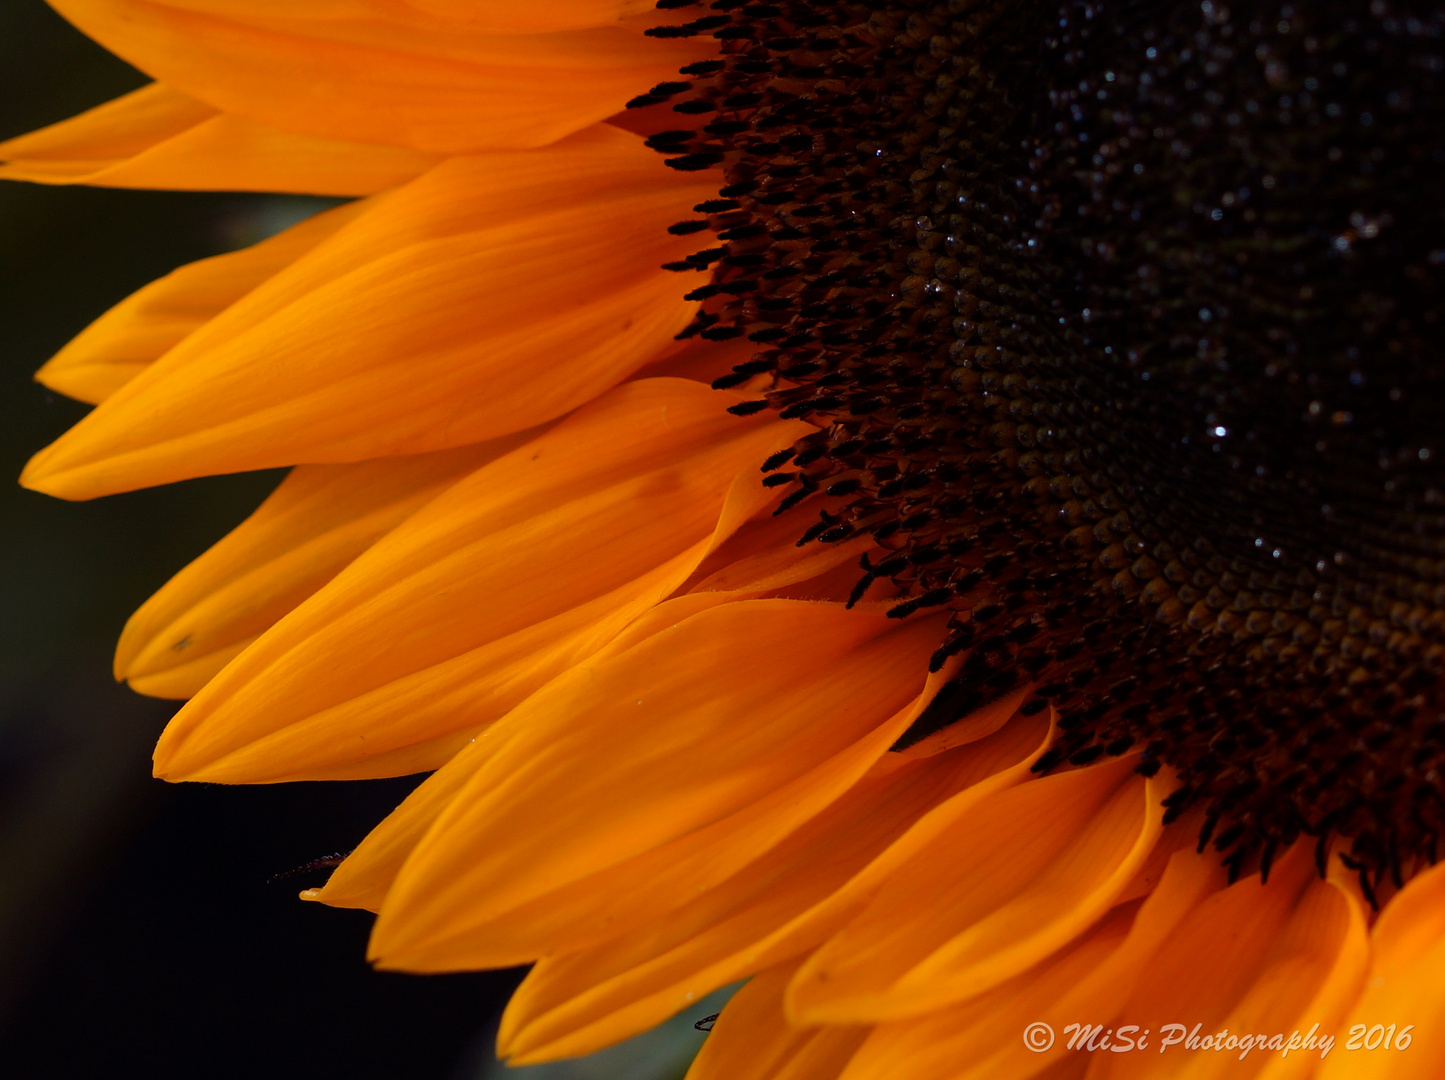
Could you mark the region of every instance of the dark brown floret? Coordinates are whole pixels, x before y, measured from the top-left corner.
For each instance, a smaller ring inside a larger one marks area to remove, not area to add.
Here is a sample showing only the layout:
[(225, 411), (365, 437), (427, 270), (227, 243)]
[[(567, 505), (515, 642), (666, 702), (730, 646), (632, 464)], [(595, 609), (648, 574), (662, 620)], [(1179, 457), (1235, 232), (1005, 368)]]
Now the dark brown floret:
[(820, 431), (764, 464), (795, 503), (820, 489), (852, 501), (807, 530), (803, 541), (829, 543), (870, 532), (888, 553), (863, 562), (863, 585), (885, 577), (903, 589), (896, 617), (943, 606), (954, 612), (934, 666), (961, 655), (962, 670), (903, 741), (909, 744), (1015, 687), (1033, 687), (1025, 711), (1057, 706), (1063, 735), (1040, 769), (1138, 751), (1144, 773), (1169, 763), (1181, 778), (1168, 815), (1203, 806), (1208, 842), (1240, 868), (1305, 835), (1346, 837), (1366, 887), (1437, 857), (1445, 820), (1445, 492), (1439, 458), (1444, 375), (1439, 305), (1445, 265), (1445, 10), (1424, 0), (1202, 3), (1159, 0), (892, 0), (886, 3), (719, 0), (664, 35), (711, 34), (724, 42), (724, 60), (688, 68), (689, 88), (675, 92), (678, 127), (651, 140), (675, 168), (725, 168), (719, 200), (698, 207), (717, 239), (675, 269), (712, 272), (693, 333), (719, 340), (746, 335), (760, 350), (720, 386), (771, 371), (773, 388), (754, 405), (816, 422)]

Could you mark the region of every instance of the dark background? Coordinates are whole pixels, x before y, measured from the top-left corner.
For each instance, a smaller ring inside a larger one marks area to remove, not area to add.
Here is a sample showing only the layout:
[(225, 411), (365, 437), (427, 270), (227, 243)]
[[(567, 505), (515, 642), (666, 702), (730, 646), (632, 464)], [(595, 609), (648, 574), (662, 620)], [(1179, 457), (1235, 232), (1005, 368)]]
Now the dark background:
[[(9, 1078), (121, 1076), (171, 1077), (448, 1078), (457, 1076), (516, 979), (515, 973), (421, 977), (374, 973), (362, 962), (370, 915), (299, 902), (294, 895), (316, 876), (267, 885), (267, 877), (334, 851), (350, 849), (411, 787), (414, 780), (237, 788), (165, 785), (149, 778), (149, 749), (174, 705), (136, 696), (110, 681), (110, 651), (126, 616), (168, 577), (244, 517), (276, 483), (277, 473), (225, 477), (72, 505), (22, 490), (13, 483), (25, 460), (84, 414), (86, 407), (48, 393), (29, 377), (54, 350), (115, 301), (179, 264), (255, 241), (316, 208), (305, 199), (248, 195), (129, 192), (0, 182), (0, 691), (0, 1073)], [(38, 0), (0, 0), (0, 139), (64, 118), (142, 84), (145, 78), (74, 31)]]

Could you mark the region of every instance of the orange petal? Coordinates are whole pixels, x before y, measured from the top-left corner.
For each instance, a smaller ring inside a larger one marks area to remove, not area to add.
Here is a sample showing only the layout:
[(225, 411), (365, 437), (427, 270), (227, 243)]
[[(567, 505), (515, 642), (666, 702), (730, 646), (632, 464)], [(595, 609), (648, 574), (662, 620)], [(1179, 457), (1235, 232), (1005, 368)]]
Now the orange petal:
[[(1081, 1054), (1070, 1057), (1063, 1058), (1037, 1075), (1039, 1080), (1085, 1080), (1091, 1062)], [(1007, 1078), (1000, 1077), (999, 1080), (1014, 1080), (1011, 1077)]]
[[(1046, 961), (963, 1006), (954, 1006), (911, 1019), (882, 1024), (875, 1028), (843, 1072), (840, 1080), (958, 1080), (992, 1076), (1023, 1080), (1053, 1063), (1019, 1045), (1024, 1027), (1042, 1017), (1064, 989), (1087, 977), (1094, 967), (1107, 961), (1125, 942), (1138, 902), (1115, 907), (1101, 922)], [(1005, 1048), (1010, 1051), (1005, 1069), (989, 1058)]]
[(513, 449), (525, 435), (451, 450), (340, 466), (302, 466), (295, 469), (253, 515), (168, 582), (129, 619), (118, 643), (114, 672), (140, 692), (161, 697), (189, 698), (237, 652), (323, 585), (375, 541), (464, 474)]
[(52, 390), (92, 404), (104, 400), (180, 341), (341, 228), (367, 206), (363, 201), (320, 213), (252, 247), (187, 264), (134, 293), (100, 317), (63, 348), (35, 374), (36, 379)]
[[(732, 478), (806, 430), (800, 422), (743, 421), (724, 412), (731, 398), (699, 384), (661, 379), (626, 384), (527, 444), (465, 478), (378, 544), (252, 646), (172, 720), (156, 750), (156, 768), (160, 775), (231, 782), (255, 782), (323, 775), (346, 763), (364, 770), (394, 768), (381, 755), (448, 735), (461, 742), (562, 669), (589, 654), (685, 578), (713, 540)], [(755, 479), (734, 520), (760, 508), (770, 497)], [(526, 681), (497, 677), (518, 658), (530, 672)], [(408, 761), (412, 772), (441, 763)]]
[(454, 26), (500, 33), (539, 33), (608, 25), (629, 16), (643, 13), (655, 7), (653, 0), (549, 0), (547, 4), (521, 5), (500, 0), (303, 0), (299, 3), (292, 0), (154, 0), (164, 6), (231, 18), (285, 19), (299, 28), (311, 22), (382, 20), (407, 25), (443, 29)]
[[(305, 891), (302, 898), (319, 900), (334, 906), (378, 910), (405, 861), (447, 805), (500, 746), (508, 730), (493, 728), (471, 741), (408, 796), (388, 817), (375, 827), (333, 873), (323, 889)], [(738, 599), (733, 594), (709, 593), (676, 597), (646, 611), (596, 653), (595, 660), (614, 655), (709, 608)]]
[[(385, 966), (445, 970), (508, 965), (562, 948), (574, 948), (636, 924), (648, 903), (663, 912), (746, 865), (843, 792), (859, 763), (883, 753), (911, 716), (898, 711), (916, 695), (939, 629), (936, 619), (901, 624), (873, 612), (844, 611), (840, 605), (756, 599), (709, 609), (605, 661), (580, 666), (540, 691), (498, 724), (506, 739), (447, 808), (411, 856), (383, 905), (373, 936), (373, 953)], [(664, 879), (628, 872), (640, 862)], [(634, 885), (618, 899), (617, 890), (626, 879)]]
[(713, 40), (660, 40), (642, 36), (641, 29), (666, 21), (655, 12), (627, 16), (634, 4), (572, 2), (551, 13), (552, 4), (463, 6), (327, 2), (321, 6), (191, 2), (170, 4), (141, 0), (56, 0), (55, 8), (88, 35), (144, 71), (221, 110), (279, 128), (332, 139), (383, 144), (441, 153), (543, 146), (614, 113), (653, 84), (675, 76), (680, 66), (717, 50)]
[(469, 743), (417, 787), (348, 854), (323, 887), (304, 890), (300, 894), (301, 899), (318, 901), (337, 907), (378, 910), (401, 868), (429, 827), (464, 787), (476, 771), (474, 759), (483, 760), (501, 740), (487, 738), (485, 733), (479, 740)]
[(876, 544), (868, 534), (835, 544), (812, 543), (800, 549), (796, 542), (821, 509), (836, 510), (848, 500), (818, 497), (801, 504), (794, 512), (777, 516), (763, 516), (749, 522), (705, 561), (684, 588), (691, 591), (771, 590), (810, 578), (845, 564), (857, 565), (860, 555), (875, 548)]
[(1078, 936), (1118, 900), (1154, 847), (1161, 831), (1158, 784), (1133, 775), (1134, 760), (1129, 759), (1042, 778), (996, 794), (938, 832), (931, 842), (896, 869), (867, 908), (805, 964), (791, 991), (790, 1008), (798, 1021), (831, 1023), (891, 1019), (915, 1014), (979, 994), (1016, 975)]
[(768, 1074), (769, 1080), (835, 1080), (866, 1038), (869, 1030), (865, 1027), (831, 1026), (816, 1030), (806, 1042), (777, 1070)]
[[(1053, 1007), (1055, 1018), (1072, 1018), (1094, 1009), (1101, 1016), (1113, 1016), (1132, 993), (1140, 977), (1169, 936), (1200, 904), (1226, 887), (1226, 874), (1216, 858), (1195, 852), (1192, 845), (1172, 849), (1157, 880), (1147, 882), (1148, 891), (1123, 943), (1102, 963), (1061, 994)], [(1161, 840), (1160, 849), (1167, 849), (1168, 838)], [(1149, 875), (1149, 866), (1140, 875)]]
[[(1333, 1033), (1359, 988), (1369, 956), (1363, 907), (1351, 888), (1335, 875), (1325, 882), (1315, 878), (1309, 844), (1299, 843), (1278, 862), (1268, 884), (1261, 887), (1258, 874), (1208, 898), (1166, 939), (1119, 1016), (1153, 1031), (1155, 1052), (1112, 1054), (1093, 1063), (1100, 1078), (1171, 1076), (1207, 1077), (1310, 1076), (1321, 1062), (1319, 1049), (1291, 1052), (1268, 1048), (1267, 1040), (1275, 1035), (1308, 1037), (1312, 1024), (1317, 1036)], [(1212, 1037), (1222, 1031), (1237, 1042), (1221, 1051), (1188, 1049), (1187, 1036)], [(1239, 1039), (1251, 1038), (1251, 1047), (1241, 1047)], [(1262, 1035), (1266, 1045), (1252, 1045)]]
[(658, 267), (697, 245), (665, 230), (707, 187), (678, 185), (633, 136), (603, 127), (547, 152), (454, 159), (406, 188), (384, 197), (340, 232), (232, 306), (138, 376), (30, 462), (22, 482), (61, 497), (82, 498), (199, 475), (302, 463), (329, 463), (433, 450), (507, 435), (564, 414), (615, 384), (672, 343), (695, 305), (682, 301), (677, 276)]
[[(1224, 874), (1215, 861), (1187, 851), (1176, 851), (1156, 890), (1144, 900), (1119, 905), (1097, 925), (1069, 946), (1000, 986), (966, 1002), (909, 1019), (879, 1025), (845, 1070), (842, 1080), (984, 1080), (990, 1078), (1021, 1080), (1038, 1074), (1064, 1058), (1084, 1055), (1068, 1050), (1064, 1028), (1083, 1019), (1106, 1024), (1116, 1015), (1165, 938), (1202, 900), (1223, 886)], [(1031, 1023), (1049, 1023), (1057, 1037), (1053, 1048), (1039, 1053), (1023, 1046), (1022, 1035)]]
[(170, 779), (200, 779), (231, 783), (263, 783), (305, 779), (360, 779), (436, 770), (475, 738), (491, 722), (568, 667), (604, 649), (663, 596), (703, 552), (705, 540), (637, 578), (601, 596), (458, 656), (396, 679), (296, 721), (197, 767), (191, 774)]
[(1445, 866), (1436, 866), (1417, 875), (1386, 905), (1371, 933), (1373, 956), (1364, 986), (1346, 1021), (1336, 1026), (1337, 1041), (1319, 1074), (1320, 1080), (1433, 1080), (1445, 1074), (1445, 986), (1440, 973), (1445, 970)]
[[(958, 821), (995, 794), (1030, 777), (1030, 766), (1046, 748), (1053, 735), (1052, 721), (1047, 736), (1024, 760), (974, 782), (927, 813), (840, 888), (769, 935), (759, 950), (769, 957), (788, 957), (803, 949), (811, 949), (843, 928), (852, 918), (861, 913), (898, 867), (903, 866)], [(1019, 703), (1015, 694), (981, 708), (952, 727), (972, 729), (972, 740), (984, 739), (998, 730)], [(889, 753), (875, 765), (873, 772), (880, 776), (930, 756), (922, 751), (933, 746), (941, 753), (971, 740), (960, 738), (958, 742), (926, 740), (901, 753)]]
[[(502, 744), (510, 729), (494, 727), (466, 746), (417, 789), (383, 820), (339, 866), (323, 889), (307, 891), (301, 895), (337, 906), (378, 910), (406, 860), (451, 800)], [(870, 896), (881, 880), (872, 863), (849, 886), (769, 937), (764, 945), (768, 956), (789, 957), (825, 938)], [(595, 654), (594, 662), (617, 656), (652, 636), (672, 629), (702, 611), (741, 598), (735, 593), (702, 592), (675, 597), (645, 612)], [(1022, 765), (975, 783), (965, 796), (979, 796), (1018, 780), (1045, 746), (1040, 745)], [(887, 771), (888, 763), (899, 755), (888, 754), (874, 771)], [(887, 864), (888, 851), (874, 864)]]
[(74, 169), (93, 169), (140, 154), (155, 145), (183, 133), (218, 115), (218, 110), (165, 84), (153, 83), (58, 123), (0, 142), (0, 160), (52, 162), (59, 168), (68, 161)]
[(709, 383), (731, 370), (733, 366), (749, 361), (757, 355), (758, 345), (744, 339), (722, 342), (693, 337), (677, 343), (674, 349), (665, 351), (638, 371), (638, 377), (678, 377)]
[(796, 961), (776, 966), (755, 976), (732, 997), (722, 1010), (684, 1080), (766, 1080), (773, 1077), (811, 1038), (815, 1031), (792, 1028), (785, 1019), (782, 1008), (782, 993), (798, 967)]
[(286, 192), (342, 196), (371, 194), (408, 181), (436, 164), (441, 156), (400, 147), (342, 141), (287, 131), (236, 115), (221, 113), (163, 84), (157, 82), (70, 119), (0, 144), (0, 178), (52, 184), (79, 184), (124, 188)]
[(634, 931), (581, 951), (541, 958), (510, 1001), (498, 1035), (499, 1051), (523, 1063), (586, 1053), (649, 1028), (709, 992), (820, 943), (827, 931), (816, 923), (813, 939), (786, 932), (788, 924), (843, 885), (923, 814), (943, 800), (990, 778), (1021, 780), (1042, 748), (1048, 725), (1044, 717), (1019, 718), (999, 732), (967, 746), (898, 768), (876, 769), (767, 854), (687, 905), (661, 915)]

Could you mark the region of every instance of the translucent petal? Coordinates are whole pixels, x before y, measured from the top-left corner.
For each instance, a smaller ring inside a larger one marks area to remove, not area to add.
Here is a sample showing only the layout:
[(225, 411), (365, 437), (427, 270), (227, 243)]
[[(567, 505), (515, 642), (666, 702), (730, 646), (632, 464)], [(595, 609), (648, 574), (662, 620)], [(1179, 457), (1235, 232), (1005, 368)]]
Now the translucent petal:
[(547, 151), (453, 159), (412, 184), (383, 197), (334, 235), (182, 341), (29, 463), (22, 482), (49, 493), (77, 499), (205, 474), (305, 463), (331, 463), (434, 450), (499, 437), (545, 422), (586, 402), (667, 351), (695, 306), (682, 300), (676, 276), (658, 267), (697, 246), (665, 229), (707, 190), (698, 179), (670, 177), (635, 137), (604, 126)]
[[(699, 384), (661, 379), (625, 384), (545, 433), (468, 476), (397, 528), (255, 643), (173, 719), (156, 749), (156, 769), (163, 776), (237, 782), (324, 777), (343, 767), (378, 776), (435, 767), (477, 731), (557, 673), (591, 653), (679, 584), (718, 537), (719, 521), (736, 474), (748, 469), (752, 485), (723, 534), (770, 499), (756, 479), (756, 461), (797, 437), (802, 425), (759, 418), (744, 422), (724, 412), (730, 398)], [(451, 749), (417, 761), (410, 750), (440, 739)]]
[(0, 178), (46, 183), (157, 189), (285, 192), (343, 196), (371, 194), (410, 180), (439, 162), (440, 155), (399, 147), (346, 141), (290, 131), (233, 114), (222, 113), (162, 83), (156, 83), (49, 127), (0, 143)]
[(187, 264), (149, 284), (109, 310), (64, 347), (36, 373), (36, 379), (52, 390), (94, 404), (103, 401), (165, 353), (224, 310), (333, 234), (367, 206), (360, 201), (316, 215), (250, 247)]
[(791, 1016), (805, 1022), (859, 1022), (912, 1015), (978, 994), (1016, 975), (1076, 937), (1114, 905), (1145, 862), (1161, 834), (1160, 789), (1132, 773), (1134, 760), (1122, 759), (1104, 765), (1045, 777), (998, 793), (940, 831), (929, 844), (895, 870), (865, 910), (810, 958), (790, 991)]
[[(854, 758), (879, 757), (909, 718), (897, 713), (917, 695), (938, 628), (936, 619), (905, 623), (828, 604), (755, 599), (712, 607), (608, 660), (579, 666), (513, 711), (494, 730), (502, 740), (414, 851), (384, 903), (373, 936), (373, 954), (386, 966), (434, 970), (510, 964), (625, 929), (640, 916), (635, 893), (614, 903), (615, 886), (628, 879), (647, 884), (658, 908), (681, 905), (693, 891), (722, 880), (802, 824), (797, 802), (815, 813), (838, 795)], [(633, 859), (646, 865), (648, 874), (627, 872)]]
[(297, 467), (248, 519), (163, 586), (128, 620), (117, 648), (114, 673), (138, 691), (160, 697), (188, 698), (245, 646), (319, 588), (369, 546), (461, 476), (513, 448), (525, 435), (431, 454), (382, 459), (350, 465)]
[(162, 4), (148, 0), (56, 0), (55, 7), (81, 30), (145, 72), (218, 109), (275, 127), (320, 137), (446, 153), (544, 146), (620, 110), (630, 98), (675, 75), (679, 67), (716, 49), (713, 40), (661, 40), (644, 37), (641, 30), (667, 20), (650, 11), (626, 17), (635, 5), (585, 3), (510, 5), (367, 3), (287, 4), (213, 3)]
[[(994, 786), (1028, 777), (1028, 765), (1041, 753), (1049, 725), (1044, 717), (1020, 717), (993, 735), (930, 758), (909, 761), (900, 767), (875, 768), (836, 801), (761, 858), (684, 906), (660, 915), (638, 929), (578, 952), (544, 957), (533, 968), (508, 1005), (499, 1034), (499, 1051), (522, 1063), (586, 1053), (650, 1027), (705, 994), (821, 943), (828, 931), (816, 922), (812, 938), (787, 932), (790, 922), (838, 890), (929, 809), (960, 791), (991, 780)], [(879, 766), (893, 766), (892, 754)]]

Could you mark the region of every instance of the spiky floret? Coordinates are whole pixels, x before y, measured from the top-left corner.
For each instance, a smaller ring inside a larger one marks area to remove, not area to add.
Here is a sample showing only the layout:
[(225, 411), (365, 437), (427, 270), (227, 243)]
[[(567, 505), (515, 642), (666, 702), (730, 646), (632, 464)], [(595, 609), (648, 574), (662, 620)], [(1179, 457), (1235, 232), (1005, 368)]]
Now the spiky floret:
[(819, 490), (849, 501), (808, 529), (803, 540), (827, 543), (870, 532), (888, 553), (863, 563), (863, 582), (891, 578), (905, 596), (894, 615), (943, 606), (954, 612), (934, 665), (961, 653), (962, 670), (903, 742), (916, 741), (988, 699), (1027, 682), (1034, 689), (1025, 711), (1057, 705), (1064, 734), (1039, 769), (1141, 750), (1146, 773), (1170, 763), (1182, 778), (1168, 813), (1204, 807), (1204, 835), (1240, 869), (1304, 835), (1348, 837), (1366, 890), (1435, 855), (1445, 821), (1445, 509), (1436, 443), (1445, 369), (1437, 307), (1445, 265), (1445, 206), (1434, 179), (1445, 160), (1445, 13), (1434, 3), (1159, 3), (1152, 0), (890, 0), (886, 3), (721, 0), (660, 35), (713, 34), (725, 51), (637, 102), (671, 102), (679, 125), (650, 139), (676, 169), (724, 168), (728, 184), (675, 232), (713, 230), (716, 241), (673, 269), (714, 271), (692, 333), (719, 340), (746, 336), (761, 348), (719, 386), (771, 372), (772, 389), (739, 412), (771, 407), (821, 428), (764, 466), (792, 506)]

